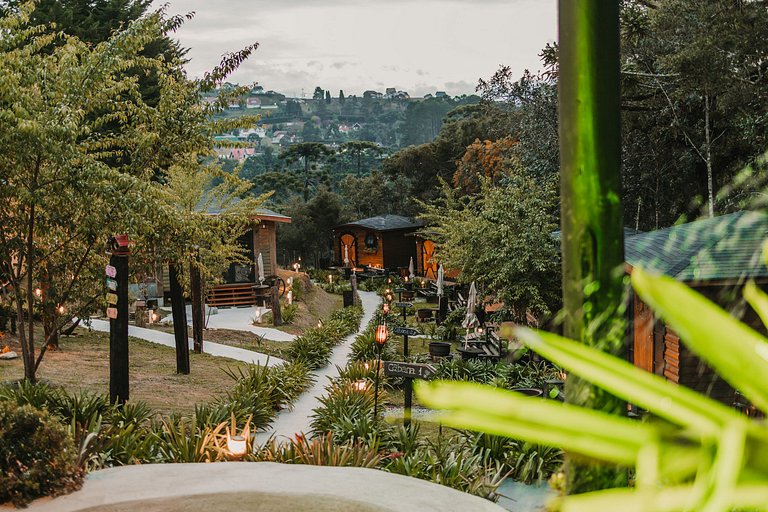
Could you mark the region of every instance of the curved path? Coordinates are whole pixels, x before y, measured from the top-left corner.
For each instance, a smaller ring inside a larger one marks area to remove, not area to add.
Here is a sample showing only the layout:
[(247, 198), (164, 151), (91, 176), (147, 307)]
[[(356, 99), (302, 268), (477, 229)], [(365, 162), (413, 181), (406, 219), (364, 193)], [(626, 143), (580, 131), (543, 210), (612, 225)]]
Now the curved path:
[[(260, 353), (245, 349), (225, 345), (207, 341), (203, 341), (203, 352), (213, 356), (222, 357), (253, 364), (272, 366), (280, 364), (284, 362), (283, 360)], [(129, 336), (137, 338), (169, 347), (175, 348), (175, 339), (173, 334), (163, 332), (152, 329), (144, 328), (133, 326), (129, 326)], [(109, 332), (110, 328), (108, 321), (96, 319), (91, 319), (91, 328), (97, 331), (104, 332)], [(191, 338), (189, 341), (190, 348), (194, 347)]]
[(379, 305), (380, 299), (375, 292), (358, 291), (364, 312), (358, 332), (348, 336), (341, 344), (334, 348), (331, 357), (330, 362), (327, 366), (312, 373), (315, 381), (311, 388), (298, 398), (291, 409), (281, 411), (267, 432), (258, 434), (258, 440), (262, 442), (270, 435), (292, 437), (298, 433), (310, 433), (310, 425), (313, 409), (320, 405), (318, 398), (324, 394), (326, 386), (330, 378), (338, 377), (337, 365), (342, 368), (346, 366), (348, 356), (351, 350), (351, 346), (357, 335), (364, 330), (373, 317)]

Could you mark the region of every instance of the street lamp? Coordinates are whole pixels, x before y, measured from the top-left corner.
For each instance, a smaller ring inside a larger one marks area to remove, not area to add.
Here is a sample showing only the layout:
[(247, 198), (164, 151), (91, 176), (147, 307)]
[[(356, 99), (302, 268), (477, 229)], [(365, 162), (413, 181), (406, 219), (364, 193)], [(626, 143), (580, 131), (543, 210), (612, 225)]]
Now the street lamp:
[(374, 422), (377, 418), (378, 398), (379, 379), (379, 375), (381, 367), (381, 356), (382, 350), (388, 339), (388, 329), (385, 321), (378, 326), (375, 333), (375, 341), (377, 349), (377, 367), (375, 373), (374, 411)]

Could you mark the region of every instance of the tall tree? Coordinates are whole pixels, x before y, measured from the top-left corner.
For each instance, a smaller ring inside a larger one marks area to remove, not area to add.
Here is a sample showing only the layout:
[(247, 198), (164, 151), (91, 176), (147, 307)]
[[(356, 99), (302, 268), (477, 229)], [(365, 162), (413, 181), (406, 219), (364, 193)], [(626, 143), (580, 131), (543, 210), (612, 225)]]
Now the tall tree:
[(367, 141), (351, 141), (342, 144), (339, 148), (340, 153), (349, 153), (352, 157), (356, 164), (356, 173), (358, 178), (360, 178), (362, 174), (362, 161), (365, 156), (375, 156), (383, 154), (383, 148), (377, 144)]
[(315, 164), (334, 153), (322, 143), (314, 142), (303, 142), (305, 143), (294, 144), (281, 154), (280, 158), (290, 163), (303, 161), (304, 174), (303, 195), (305, 202), (309, 197), (309, 185), (312, 180), (311, 173)]
[(313, 94), (313, 99), (316, 100), (323, 100), (325, 95), (324, 91), (321, 87), (317, 86), (314, 91)]

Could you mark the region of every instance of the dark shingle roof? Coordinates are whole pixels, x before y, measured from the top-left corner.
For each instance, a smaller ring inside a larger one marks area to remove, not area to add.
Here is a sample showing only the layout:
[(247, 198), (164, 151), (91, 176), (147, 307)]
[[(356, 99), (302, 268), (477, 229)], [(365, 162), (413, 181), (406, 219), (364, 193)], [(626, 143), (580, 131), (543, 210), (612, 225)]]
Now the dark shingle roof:
[(732, 280), (759, 277), (768, 277), (768, 270), (762, 257), (762, 246), (768, 235), (768, 213), (744, 211), (732, 214), (700, 220), (651, 232), (625, 237), (625, 260), (631, 265), (665, 274), (682, 281)]
[(360, 227), (380, 232), (389, 231), (409, 229), (416, 229), (424, 225), (417, 221), (415, 222), (403, 216), (393, 215), (388, 214), (360, 220), (337, 226), (337, 229), (345, 227)]

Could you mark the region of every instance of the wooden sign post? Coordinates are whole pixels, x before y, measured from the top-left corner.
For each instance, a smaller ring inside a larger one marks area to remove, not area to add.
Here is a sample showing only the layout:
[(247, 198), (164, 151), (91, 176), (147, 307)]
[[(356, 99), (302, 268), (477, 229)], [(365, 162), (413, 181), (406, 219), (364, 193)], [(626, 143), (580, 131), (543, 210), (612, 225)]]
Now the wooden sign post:
[(109, 239), (107, 249), (110, 254), (110, 261), (105, 270), (107, 287), (106, 299), (108, 316), (110, 320), (110, 403), (124, 405), (129, 398), (129, 360), (128, 327), (129, 314), (128, 307), (128, 279), (130, 250), (127, 236), (123, 235)]
[[(427, 380), (435, 371), (434, 367), (426, 364), (407, 363), (386, 361), (384, 363), (384, 373), (388, 376), (396, 376), (404, 378), (404, 426), (407, 427), (411, 425), (412, 411), (412, 399), (413, 379), (415, 378)], [(392, 331), (396, 333), (397, 331), (406, 329), (410, 331), (416, 331), (412, 329), (402, 328), (396, 328)]]

